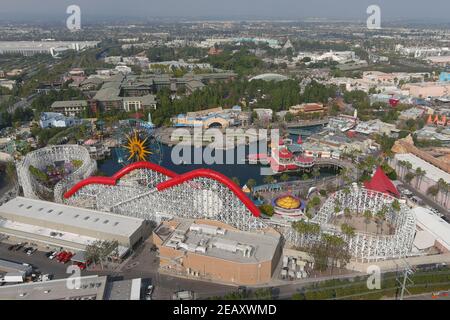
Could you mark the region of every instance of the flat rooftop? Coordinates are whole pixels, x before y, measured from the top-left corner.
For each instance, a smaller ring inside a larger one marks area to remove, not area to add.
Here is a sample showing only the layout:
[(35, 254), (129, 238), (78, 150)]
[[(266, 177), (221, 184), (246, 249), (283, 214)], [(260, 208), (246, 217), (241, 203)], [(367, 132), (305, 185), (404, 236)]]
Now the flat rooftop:
[(17, 197), (0, 206), (0, 217), (4, 217), (8, 220), (15, 220), (9, 217), (29, 218), (30, 221), (37, 220), (54, 223), (61, 225), (66, 225), (83, 229), (87, 229), (99, 232), (130, 237), (143, 224), (143, 220), (141, 219), (108, 213), (82, 208), (74, 207), (56, 203), (20, 197)]
[[(214, 227), (202, 224), (197, 224), (191, 221), (183, 221), (177, 227), (170, 236), (166, 238), (163, 245), (168, 246), (181, 235), (185, 237), (178, 246), (178, 250), (191, 251), (179, 246), (188, 247), (195, 251), (195, 254), (209, 256), (224, 260), (232, 261), (240, 263), (256, 263), (271, 260), (276, 252), (280, 239), (279, 235), (272, 233), (258, 233), (239, 231)], [(221, 229), (225, 231), (223, 234), (218, 233), (214, 234), (203, 231), (194, 231), (192, 227), (206, 228), (210, 231), (216, 229)], [(251, 247), (250, 254), (244, 255), (242, 250), (249, 249)], [(199, 246), (205, 248), (204, 252), (196, 250)]]
[(430, 234), (444, 246), (450, 251), (450, 224), (445, 221), (437, 215), (432, 213), (429, 209), (422, 207), (417, 207), (412, 210), (416, 218), (416, 222), (419, 227)]
[(78, 289), (70, 289), (68, 286), (68, 280), (66, 279), (53, 280), (44, 282), (36, 282), (14, 285), (8, 285), (0, 287), (0, 300), (103, 300), (107, 277), (94, 275), (94, 276), (80, 277), (80, 285)]
[(104, 298), (106, 300), (140, 300), (141, 284), (141, 279), (137, 279), (133, 279), (117, 281), (109, 282), (107, 283)]
[(432, 180), (436, 182), (442, 177), (445, 181), (450, 181), (450, 174), (444, 171), (424, 160), (411, 153), (407, 153), (405, 154), (396, 154), (395, 157), (397, 160), (408, 161), (412, 164), (412, 170), (416, 170), (419, 166), (420, 168), (426, 171), (425, 176)]

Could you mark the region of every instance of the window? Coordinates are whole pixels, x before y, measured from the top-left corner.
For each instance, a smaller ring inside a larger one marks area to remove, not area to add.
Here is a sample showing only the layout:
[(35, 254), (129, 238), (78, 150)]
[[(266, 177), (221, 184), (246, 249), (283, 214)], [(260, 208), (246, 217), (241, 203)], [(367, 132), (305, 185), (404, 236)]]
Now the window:
[(61, 211), (57, 214), (60, 215), (64, 212), (62, 211)]
[(110, 221), (108, 220), (106, 220), (102, 223), (106, 224)]
[(27, 209), (31, 209), (32, 207), (33, 206), (28, 206)]
[(79, 214), (78, 214), (74, 216), (74, 218), (78, 218), (79, 216)]
[(115, 221), (114, 226), (117, 226), (119, 223), (120, 222), (116, 222)]
[(43, 209), (44, 208), (39, 208), (38, 210), (40, 213)]
[(94, 222), (98, 222), (99, 220), (99, 218), (96, 218), (94, 221)]
[(91, 217), (88, 216), (87, 215), (84, 219), (85, 220), (87, 220)]
[(20, 208), (23, 207), (23, 204), (20, 204), (19, 206)]
[(53, 209), (51, 209), (46, 212), (51, 213), (53, 212)]

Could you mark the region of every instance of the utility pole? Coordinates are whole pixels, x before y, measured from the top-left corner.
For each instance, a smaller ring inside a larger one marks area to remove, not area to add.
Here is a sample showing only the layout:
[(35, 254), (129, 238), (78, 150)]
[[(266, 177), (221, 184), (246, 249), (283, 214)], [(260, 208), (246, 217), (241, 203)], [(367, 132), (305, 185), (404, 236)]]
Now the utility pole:
[(404, 259), (403, 260), (404, 264), (405, 262), (405, 267), (403, 271), (403, 280), (401, 281), (397, 278), (396, 280), (398, 284), (399, 284), (401, 289), (400, 296), (400, 300), (403, 300), (405, 291), (409, 294), (411, 294), (407, 289), (408, 281), (410, 285), (415, 283), (410, 279), (410, 276), (415, 272), (414, 268), (410, 266), (408, 262)]

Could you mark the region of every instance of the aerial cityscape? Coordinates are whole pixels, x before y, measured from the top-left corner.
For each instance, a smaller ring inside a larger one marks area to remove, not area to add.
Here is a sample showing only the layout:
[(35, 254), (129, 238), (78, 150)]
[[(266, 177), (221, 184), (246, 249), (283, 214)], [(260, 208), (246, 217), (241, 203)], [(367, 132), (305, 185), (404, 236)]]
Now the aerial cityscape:
[[(172, 1), (166, 2), (129, 0), (129, 7), (118, 1), (42, 1), (38, 9), (33, 1), (7, 1), (0, 11), (0, 300), (134, 300), (259, 301), (258, 309), (209, 309), (173, 309), (169, 313), (205, 316), (210, 313), (276, 315), (277, 300), (356, 300), (450, 300), (450, 23), (444, 19), (450, 5), (437, 1), (410, 1), (400, 17), (395, 14), (396, 5), (384, 1), (374, 4), (364, 1), (319, 1), (309, 6), (307, 1), (230, 1), (226, 7), (218, 1)], [(300, 3), (306, 7), (296, 15)]]

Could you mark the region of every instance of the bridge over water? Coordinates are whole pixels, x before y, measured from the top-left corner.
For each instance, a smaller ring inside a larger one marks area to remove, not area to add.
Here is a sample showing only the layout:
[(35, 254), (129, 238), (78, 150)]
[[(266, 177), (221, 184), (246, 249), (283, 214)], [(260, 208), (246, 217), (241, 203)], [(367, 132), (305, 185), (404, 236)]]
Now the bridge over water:
[(291, 122), (286, 125), (287, 128), (301, 128), (328, 124), (329, 120), (327, 116), (326, 118), (313, 120), (304, 120), (295, 122)]

